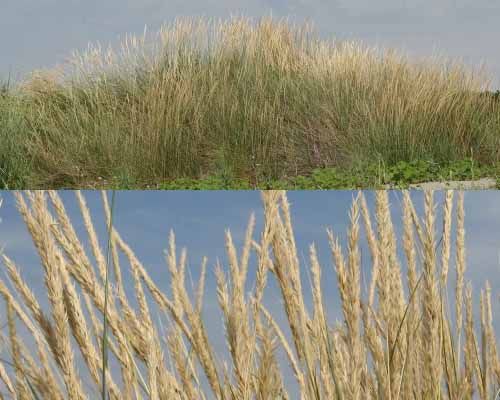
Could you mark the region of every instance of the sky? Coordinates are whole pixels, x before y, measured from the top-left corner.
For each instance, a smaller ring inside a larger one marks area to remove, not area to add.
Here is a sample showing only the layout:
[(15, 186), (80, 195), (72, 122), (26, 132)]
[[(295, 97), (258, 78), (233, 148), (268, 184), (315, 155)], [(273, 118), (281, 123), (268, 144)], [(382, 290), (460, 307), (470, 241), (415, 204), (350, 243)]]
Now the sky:
[(7, 78), (10, 70), (14, 80), (21, 79), (24, 74), (35, 69), (50, 67), (62, 62), (75, 50), (86, 50), (88, 43), (117, 46), (127, 33), (141, 34), (146, 24), (150, 31), (155, 31), (164, 23), (172, 22), (176, 17), (197, 16), (228, 18), (231, 14), (256, 18), (271, 14), (276, 18), (289, 17), (292, 22), (302, 23), (307, 20), (313, 22), (320, 37), (329, 40), (359, 40), (370, 46), (374, 45), (381, 48), (393, 48), (414, 59), (438, 55), (460, 61), (473, 69), (484, 63), (486, 72), (492, 80), (491, 90), (500, 89), (500, 55), (497, 44), (500, 33), (500, 3), (496, 0), (257, 0), (250, 1), (236, 0), (109, 0), (105, 2), (92, 0), (2, 0), (2, 11), (0, 15), (0, 77)]
[[(208, 256), (206, 288), (203, 313), (210, 339), (221, 359), (227, 357), (221, 314), (218, 308), (215, 292), (214, 268), (217, 258), (225, 271), (229, 270), (225, 253), (225, 230), (230, 229), (239, 255), (250, 215), (254, 211), (256, 219), (254, 239), (258, 240), (263, 224), (263, 211), (260, 192), (256, 191), (116, 191), (114, 225), (134, 251), (158, 286), (170, 296), (168, 272), (164, 256), (170, 229), (174, 231), (179, 254), (182, 247), (187, 247), (188, 287), (191, 276), (194, 282), (198, 281), (202, 256)], [(288, 196), (301, 266), (306, 305), (311, 306), (309, 271), (309, 245), (315, 244), (323, 271), (321, 282), (325, 298), (325, 308), (330, 324), (342, 319), (336, 280), (325, 228), (331, 228), (346, 252), (346, 237), (349, 226), (349, 209), (357, 191), (289, 191)], [(485, 191), (465, 192), (465, 234), (467, 267), (464, 281), (472, 283), (475, 312), (478, 316), (479, 292), (487, 279), (493, 289), (493, 316), (496, 335), (500, 337), (500, 228), (500, 191)], [(0, 212), (0, 249), (14, 261), (30, 287), (43, 306), (47, 306), (43, 269), (30, 236), (16, 207), (13, 192), (0, 191), (3, 202)], [(83, 191), (95, 225), (102, 249), (106, 248), (106, 232), (100, 191)], [(399, 257), (404, 272), (406, 265), (400, 239), (402, 231), (401, 208), (402, 195), (400, 191), (388, 191), (392, 217), (400, 250)], [(275, 279), (270, 277), (264, 302), (282, 327), (287, 325)], [(59, 191), (78, 236), (87, 238), (74, 192)], [(370, 275), (370, 258), (362, 223), (360, 230), (363, 288)], [(441, 232), (442, 206), (445, 192), (437, 191), (434, 196), (437, 211), (436, 232)], [(423, 216), (423, 191), (410, 191), (419, 217)], [(251, 290), (255, 277), (255, 258), (250, 258), (247, 292)], [(373, 219), (375, 192), (364, 191)], [(285, 384), (292, 388), (297, 386), (289, 370), (285, 375)], [(450, 261), (450, 282), (454, 285), (454, 245)], [(124, 273), (125, 290), (133, 288), (132, 276)], [(5, 272), (0, 262), (0, 279), (7, 281)], [(455, 218), (452, 223), (452, 240), (455, 240)], [(5, 314), (0, 311), (0, 327), (5, 321)], [(92, 259), (88, 242), (83, 239), (86, 250)], [(454, 215), (456, 208), (455, 195)]]

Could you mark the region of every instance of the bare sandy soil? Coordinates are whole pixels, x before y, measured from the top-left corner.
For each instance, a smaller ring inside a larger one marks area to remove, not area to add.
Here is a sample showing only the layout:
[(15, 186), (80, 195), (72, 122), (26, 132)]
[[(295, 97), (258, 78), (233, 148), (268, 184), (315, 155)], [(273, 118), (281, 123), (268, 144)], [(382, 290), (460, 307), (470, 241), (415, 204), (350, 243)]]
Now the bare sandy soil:
[[(497, 185), (496, 180), (491, 178), (483, 178), (478, 180), (472, 181), (454, 181), (432, 182), (427, 182), (415, 184), (410, 184), (409, 189), (438, 190), (452, 189), (471, 190), (475, 190), (496, 189)], [(396, 187), (389, 185), (385, 185), (385, 189), (393, 189)]]

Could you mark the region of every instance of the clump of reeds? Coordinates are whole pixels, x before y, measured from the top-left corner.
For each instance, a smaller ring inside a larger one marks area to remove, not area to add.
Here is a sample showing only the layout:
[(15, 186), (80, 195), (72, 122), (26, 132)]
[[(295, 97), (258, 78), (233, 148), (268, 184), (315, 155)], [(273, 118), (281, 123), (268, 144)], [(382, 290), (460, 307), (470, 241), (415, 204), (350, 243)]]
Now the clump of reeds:
[[(477, 94), (490, 84), (481, 72), (469, 71), (460, 63), (437, 60), (416, 63), (393, 51), (381, 51), (358, 43), (320, 40), (310, 24), (298, 27), (285, 20), (275, 21), (267, 17), (256, 23), (242, 16), (228, 21), (198, 19), (180, 19), (162, 28), (150, 43), (148, 35), (127, 37), (120, 52), (95, 46), (86, 52), (77, 53), (61, 68), (33, 73), (20, 87), (19, 96), (25, 100), (22, 104), (6, 103), (4, 108), (13, 107), (20, 116), (13, 119), (14, 127), (4, 132), (0, 128), (0, 139), (7, 141), (14, 131), (18, 151), (0, 149), (0, 158), (27, 158), (30, 172), (24, 177), (30, 188), (49, 187), (80, 187), (97, 184), (99, 177), (125, 185), (143, 185), (186, 176), (194, 178), (222, 174), (254, 181), (310, 173), (314, 168), (333, 167), (349, 168), (375, 159), (391, 165), (401, 161), (429, 160), (442, 162), (473, 157), (475, 161), (490, 164), (500, 161), (499, 145), (500, 109), (491, 98)], [(14, 167), (21, 162), (10, 160), (11, 168), (18, 176), (26, 171)]]
[[(105, 259), (83, 196), (76, 192), (90, 244), (90, 253), (76, 233), (56, 191), (15, 193), (17, 204), (37, 248), (45, 274), (48, 308), (44, 311), (12, 259), (1, 255), (11, 286), (0, 280), (0, 294), (4, 298), (9, 331), (4, 335), (7, 349), (0, 360), (0, 377), (8, 398), (80, 399), (106, 397), (114, 399), (278, 399), (473, 399), (493, 399), (500, 385), (500, 366), (492, 318), (491, 290), (487, 282), (480, 294), (480, 314), (474, 323), (472, 288), (465, 285), (465, 242), (463, 193), (459, 193), (455, 210), (452, 191), (446, 192), (443, 211), (443, 229), (438, 242), (435, 230), (435, 208), (432, 192), (425, 192), (425, 210), (423, 220), (418, 217), (408, 192), (403, 192), (403, 237), (396, 239), (387, 191), (376, 192), (374, 225), (362, 192), (352, 201), (347, 249), (343, 249), (331, 229), (328, 233), (344, 321), (334, 326), (328, 319), (320, 266), (314, 244), (310, 246), (310, 266), (312, 307), (307, 307), (289, 207), (285, 191), (262, 192), (265, 222), (261, 233), (255, 237), (252, 214), (239, 257), (229, 229), (226, 233), (227, 269), (218, 263), (215, 271), (218, 293), (204, 293), (207, 259), (203, 260), (198, 286), (192, 291), (186, 287), (186, 250), (177, 251), (174, 233), (170, 234), (166, 260), (170, 277), (170, 293), (161, 290), (121, 235), (113, 228), (112, 215), (105, 192), (103, 198), (109, 232), (110, 266)], [(223, 320), (229, 358), (221, 362), (208, 337), (202, 311), (205, 296), (217, 296)], [(277, 281), (287, 324), (280, 324), (262, 302), (269, 279)], [(366, 291), (361, 288), (360, 220), (363, 220), (371, 256), (370, 282)], [(284, 385), (284, 365), (277, 353), (282, 351), (296, 381), (297, 393)], [(171, 322), (167, 330), (160, 329), (153, 316), (152, 305), (162, 310)], [(448, 303), (448, 276), (452, 269), (457, 278), (452, 302)], [(128, 267), (134, 282), (133, 295), (122, 277)], [(26, 329), (34, 344), (30, 351), (18, 330)], [(245, 290), (249, 270), (256, 271), (250, 294)], [(397, 257), (397, 239), (403, 243), (405, 263)], [(115, 368), (107, 367), (103, 359), (108, 350)], [(452, 239), (457, 241), (454, 263), (450, 263)], [(451, 222), (456, 214), (456, 239), (451, 238)], [(107, 328), (102, 323), (104, 309), (107, 313)], [(86, 382), (82, 379), (84, 370), (90, 375)], [(447, 310), (455, 308), (454, 316)]]

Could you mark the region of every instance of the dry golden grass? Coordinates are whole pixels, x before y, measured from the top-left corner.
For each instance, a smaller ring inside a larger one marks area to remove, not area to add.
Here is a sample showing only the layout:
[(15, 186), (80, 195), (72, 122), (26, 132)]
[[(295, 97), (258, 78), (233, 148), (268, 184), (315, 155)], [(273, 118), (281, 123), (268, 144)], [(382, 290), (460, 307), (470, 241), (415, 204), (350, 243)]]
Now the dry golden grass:
[(470, 70), (458, 62), (438, 57), (415, 63), (405, 55), (353, 42), (321, 40), (313, 24), (295, 25), (286, 19), (274, 20), (267, 16), (256, 22), (244, 16), (225, 21), (202, 18), (182, 18), (162, 27), (154, 36), (127, 37), (119, 51), (96, 45), (69, 58), (67, 63), (51, 70), (35, 71), (21, 83), (12, 96), (0, 101), (0, 140), (6, 144), (0, 148), (0, 183), (9, 188), (72, 188), (95, 187), (145, 187), (184, 177), (230, 176), (254, 183), (311, 173), (316, 168), (334, 167), (348, 169), (375, 161), (390, 166), (402, 161), (410, 162), (420, 160), (442, 163), (470, 158), (480, 164), (493, 165), (500, 161), (500, 104), (478, 93), (492, 85), (483, 70)]
[[(408, 191), (403, 192), (403, 245), (406, 267), (397, 256), (397, 242), (387, 191), (376, 192), (374, 223), (362, 192), (352, 202), (346, 250), (330, 229), (328, 233), (344, 321), (335, 325), (328, 322), (321, 277), (322, 271), (314, 244), (310, 246), (311, 308), (307, 304), (289, 206), (285, 191), (263, 191), (264, 230), (255, 238), (253, 214), (250, 219), (241, 253), (236, 250), (230, 230), (226, 232), (227, 269), (218, 262), (215, 271), (217, 293), (204, 293), (207, 258), (203, 259), (199, 281), (193, 291), (186, 286), (187, 254), (185, 248), (178, 254), (173, 231), (170, 235), (166, 260), (170, 277), (170, 293), (160, 290), (131, 248), (113, 227), (109, 233), (113, 276), (106, 291), (107, 264), (83, 196), (76, 192), (94, 264), (72, 225), (57, 192), (15, 192), (18, 208), (36, 245), (45, 274), (49, 310), (44, 311), (12, 259), (2, 253), (2, 260), (10, 282), (0, 280), (0, 294), (4, 300), (8, 332), (4, 335), (6, 348), (0, 359), (1, 398), (96, 399), (103, 383), (102, 334), (106, 335), (112, 363), (105, 371), (106, 391), (111, 399), (291, 399), (493, 399), (500, 387), (500, 365), (493, 325), (490, 284), (480, 291), (480, 313), (474, 325), (472, 288), (469, 284), (464, 291), (465, 243), (463, 193), (459, 193), (455, 208), (452, 191), (446, 192), (443, 213), (443, 230), (438, 241), (435, 230), (436, 212), (432, 192), (425, 192), (423, 220), (417, 216)], [(201, 309), (206, 295), (216, 296), (223, 316), (228, 358), (222, 362), (208, 336)], [(269, 278), (277, 281), (287, 323), (281, 326), (263, 302)], [(371, 256), (371, 277), (366, 292), (361, 288), (360, 222), (364, 225)], [(451, 266), (456, 274), (454, 304), (448, 304), (448, 274)], [(130, 269), (135, 293), (128, 293), (123, 283), (124, 259)], [(456, 214), (456, 262), (451, 262), (451, 224)], [(155, 322), (153, 307), (160, 308), (170, 323), (166, 330)], [(295, 392), (285, 385), (285, 368), (290, 369), (297, 383)], [(108, 227), (112, 225), (112, 214), (104, 191), (103, 199)], [(250, 269), (255, 268), (255, 280), (250, 293), (245, 292)], [(108, 328), (103, 327), (102, 316), (106, 308)], [(449, 307), (455, 307), (453, 322)], [(278, 353), (284, 354), (285, 361), (279, 359)]]

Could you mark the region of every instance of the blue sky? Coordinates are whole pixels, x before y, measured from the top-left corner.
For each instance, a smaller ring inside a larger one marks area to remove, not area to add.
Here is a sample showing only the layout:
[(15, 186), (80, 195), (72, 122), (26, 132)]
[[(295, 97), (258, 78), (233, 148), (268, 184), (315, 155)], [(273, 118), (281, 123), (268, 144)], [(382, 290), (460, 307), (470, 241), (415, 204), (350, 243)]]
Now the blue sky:
[[(222, 318), (217, 305), (213, 267), (218, 257), (227, 271), (224, 237), (226, 228), (230, 229), (239, 252), (250, 214), (255, 211), (256, 223), (254, 238), (258, 239), (263, 223), (263, 212), (259, 191), (117, 191), (114, 226), (131, 246), (159, 287), (170, 292), (167, 268), (164, 258), (170, 228), (175, 231), (179, 255), (180, 247), (188, 247), (188, 267), (195, 282), (197, 282), (202, 256), (208, 256), (208, 270), (204, 309), (210, 338), (223, 358), (225, 338), (221, 332)], [(303, 270), (303, 285), (306, 291), (306, 300), (310, 302), (308, 273), (309, 263), (309, 244), (315, 243), (323, 270), (322, 281), (326, 309), (331, 322), (342, 319), (338, 298), (337, 286), (325, 228), (331, 227), (344, 247), (349, 221), (348, 214), (355, 191), (290, 191), (287, 196), (291, 204), (292, 219)], [(500, 285), (500, 191), (467, 191), (465, 195), (466, 254), (467, 258), (466, 280), (473, 283), (475, 308), (478, 309), (479, 292), (487, 278), (493, 289), (493, 302), (495, 327), (498, 337), (500, 333), (500, 302), (498, 298)], [(42, 267), (23, 221), (16, 208), (12, 192), (3, 191), (0, 195), (4, 200), (0, 212), (0, 247), (17, 264), (26, 280), (42, 304), (46, 304)], [(100, 191), (83, 191), (104, 250), (106, 237)], [(79, 237), (86, 237), (74, 192), (59, 191)], [(280, 324), (285, 321), (276, 285), (270, 277), (265, 302)], [(401, 217), (401, 191), (391, 191), (389, 198), (398, 241), (402, 230)], [(361, 248), (364, 274), (368, 280), (370, 259), (362, 225), (361, 230)], [(444, 192), (434, 192), (438, 212), (436, 223), (437, 233), (441, 230), (441, 210)], [(423, 214), (423, 191), (412, 191), (411, 195), (419, 215)], [(250, 259), (248, 291), (254, 282), (255, 263)], [(369, 208), (373, 211), (375, 192), (365, 191)], [(452, 246), (451, 269), (452, 283), (455, 257)], [(125, 274), (126, 288), (133, 285), (130, 275)], [(291, 374), (286, 374), (287, 383), (293, 387), (294, 383)], [(406, 265), (401, 251), (400, 260), (405, 271)], [(452, 225), (452, 238), (455, 238), (455, 219)], [(1, 270), (0, 279), (5, 279), (5, 273)]]
[(233, 14), (258, 18), (272, 13), (276, 18), (290, 16), (291, 21), (302, 22), (309, 18), (314, 24), (321, 37), (360, 40), (367, 44), (399, 49), (411, 57), (425, 57), (437, 54), (462, 60), (467, 65), (477, 67), (481, 61), (486, 64), (486, 70), (493, 79), (492, 89), (500, 89), (500, 54), (497, 50), (497, 39), (500, 35), (500, 3), (496, 0), (257, 0), (251, 2), (240, 0), (207, 0), (203, 1), (187, 0), (109, 0), (105, 2), (91, 0), (3, 0), (0, 16), (0, 36), (1, 40), (0, 77), (6, 77), (12, 68), (15, 79), (34, 69), (48, 67), (63, 61), (75, 49), (84, 50), (89, 42), (116, 46), (126, 33), (142, 33), (146, 24), (150, 31), (156, 31), (164, 22), (171, 22), (178, 16), (228, 17)]

